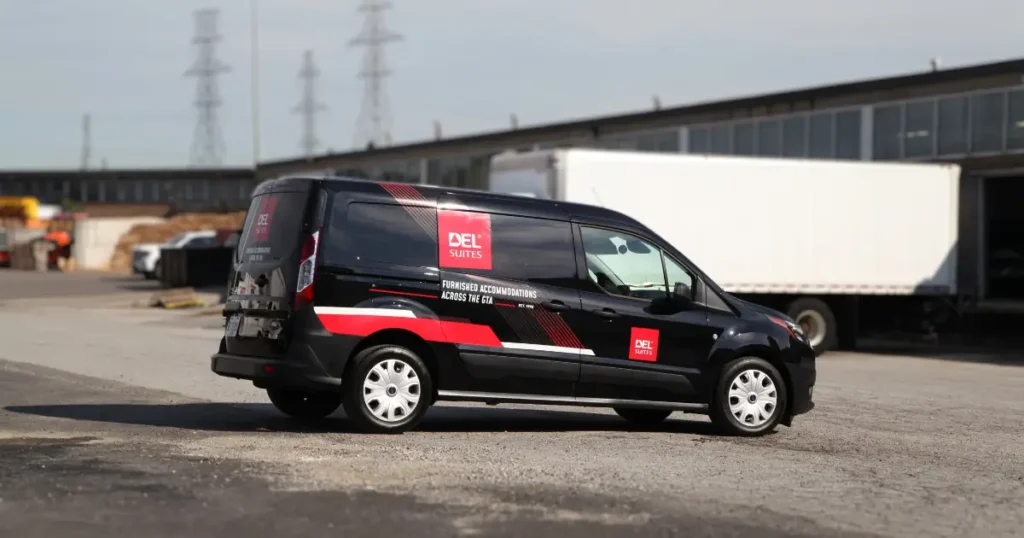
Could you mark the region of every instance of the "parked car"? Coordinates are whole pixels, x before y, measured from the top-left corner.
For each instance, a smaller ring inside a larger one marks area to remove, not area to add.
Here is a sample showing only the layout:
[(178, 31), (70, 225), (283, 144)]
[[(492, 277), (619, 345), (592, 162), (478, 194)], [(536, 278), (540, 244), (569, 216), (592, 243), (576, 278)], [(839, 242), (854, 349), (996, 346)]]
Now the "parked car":
[(212, 230), (206, 230), (181, 233), (165, 243), (151, 243), (139, 244), (133, 248), (132, 259), (133, 274), (141, 274), (147, 279), (155, 279), (159, 277), (161, 248), (208, 248), (217, 246), (217, 232)]
[(432, 403), (442, 400), (611, 407), (626, 420), (649, 426), (677, 411), (707, 414), (727, 434), (759, 436), (814, 408), (812, 393), (816, 378), (815, 353), (797, 323), (780, 312), (733, 298), (656, 232), (627, 216), (605, 208), (509, 195), (358, 180), (287, 177), (262, 185), (251, 203), (229, 280), (224, 337), (210, 364), (215, 374), (253, 381), (282, 413), (304, 420), (323, 418), (343, 405), (349, 420), (366, 432), (401, 432), (416, 427)]

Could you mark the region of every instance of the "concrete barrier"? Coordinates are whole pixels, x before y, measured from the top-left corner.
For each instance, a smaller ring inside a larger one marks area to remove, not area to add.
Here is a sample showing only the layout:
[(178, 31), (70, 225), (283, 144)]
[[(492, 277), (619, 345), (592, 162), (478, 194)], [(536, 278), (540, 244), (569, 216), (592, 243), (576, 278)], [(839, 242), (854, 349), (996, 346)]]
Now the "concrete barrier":
[(102, 270), (109, 268), (111, 258), (121, 237), (137, 224), (154, 224), (166, 221), (157, 217), (125, 217), (123, 218), (87, 218), (78, 222), (75, 227), (73, 252), (78, 268)]

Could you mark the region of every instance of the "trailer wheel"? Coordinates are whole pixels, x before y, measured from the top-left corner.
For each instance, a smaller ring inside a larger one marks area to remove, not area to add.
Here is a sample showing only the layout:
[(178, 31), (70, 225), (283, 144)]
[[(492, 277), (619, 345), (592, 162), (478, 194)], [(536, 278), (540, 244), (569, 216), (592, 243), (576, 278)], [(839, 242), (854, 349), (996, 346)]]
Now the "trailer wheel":
[(802, 328), (810, 344), (817, 355), (836, 348), (838, 343), (838, 330), (836, 318), (830, 307), (823, 300), (812, 298), (801, 298), (790, 303), (787, 314)]

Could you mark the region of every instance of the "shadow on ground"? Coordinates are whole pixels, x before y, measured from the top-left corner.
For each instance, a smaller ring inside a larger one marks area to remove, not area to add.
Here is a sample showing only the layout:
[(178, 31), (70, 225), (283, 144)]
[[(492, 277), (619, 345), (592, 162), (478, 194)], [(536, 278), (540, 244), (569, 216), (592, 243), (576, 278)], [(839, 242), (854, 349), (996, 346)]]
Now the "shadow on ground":
[[(267, 431), (284, 432), (355, 433), (341, 411), (331, 417), (315, 423), (303, 423), (280, 414), (272, 405), (265, 404), (189, 403), (185, 404), (85, 404), (10, 406), (5, 408), (7, 412), (73, 420), (233, 433)], [(511, 432), (633, 431), (683, 433), (710, 436), (714, 431), (710, 423), (672, 418), (654, 427), (637, 427), (614, 415), (521, 409), (439, 406), (431, 408), (417, 431), (463, 433)]]
[[(894, 355), (926, 359), (1012, 366), (1024, 366), (1024, 346), (977, 346), (919, 343), (877, 339), (860, 342), (854, 352), (876, 355)], [(827, 361), (828, 353), (821, 358)]]

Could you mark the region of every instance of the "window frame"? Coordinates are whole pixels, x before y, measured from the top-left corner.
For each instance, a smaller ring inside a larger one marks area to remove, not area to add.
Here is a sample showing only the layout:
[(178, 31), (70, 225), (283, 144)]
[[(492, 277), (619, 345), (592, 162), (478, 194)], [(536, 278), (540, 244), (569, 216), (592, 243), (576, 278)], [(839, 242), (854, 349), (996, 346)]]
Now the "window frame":
[[(325, 207), (319, 212), (323, 216), (320, 224), (323, 229), (329, 230), (326, 238), (335, 237), (335, 231), (330, 229), (339, 205), (344, 207), (343, 216), (344, 220), (343, 227), (337, 233), (344, 237), (346, 241), (351, 241), (348, 225), (351, 217), (351, 209), (352, 205), (384, 206), (393, 207), (405, 212), (402, 204), (385, 200), (346, 196), (338, 198), (345, 191), (325, 191), (326, 195), (322, 203)], [(337, 267), (353, 266), (368, 269), (390, 267), (400, 267), (417, 270), (438, 268), (438, 244), (435, 239), (431, 250), (433, 254), (433, 263), (426, 265), (410, 265), (378, 260), (368, 260), (358, 261), (347, 258), (343, 260), (328, 259), (325, 243), (321, 244), (320, 252), (317, 257), (317, 266), (332, 267)], [(435, 213), (435, 232), (436, 230), (436, 207), (430, 207)], [(318, 205), (322, 202), (317, 200)]]
[[(439, 270), (505, 281), (521, 283), (536, 286), (546, 286), (579, 291), (580, 279), (579, 268), (577, 262), (575, 236), (573, 230), (574, 223), (570, 220), (553, 218), (542, 216), (527, 215), (514, 212), (471, 209), (458, 209), (465, 212), (485, 214), (491, 216), (492, 269), (488, 270), (476, 269), (448, 268), (439, 268)], [(521, 276), (509, 276), (496, 273), (494, 269), (493, 260), (495, 229), (493, 217), (505, 217), (525, 219), (566, 225), (569, 229), (569, 244), (572, 249), (570, 254), (572, 274), (566, 281), (574, 281), (578, 284), (574, 287), (564, 287), (528, 279)]]
[(672, 289), (669, 285), (667, 276), (666, 257), (670, 259), (680, 267), (691, 279), (691, 300), (697, 303), (697, 292), (698, 282), (701, 280), (692, 267), (671, 255), (664, 246), (646, 235), (612, 226), (582, 222), (572, 222), (578, 237), (577, 243), (579, 264), (578, 273), (582, 272), (578, 278), (587, 282), (586, 287), (583, 291), (602, 294), (609, 297), (637, 301), (649, 304), (653, 303), (654, 299), (612, 294), (592, 281), (589, 276), (586, 257), (587, 253), (583, 240), (584, 229), (589, 228), (627, 235), (641, 240), (658, 249), (662, 277), (666, 299), (672, 296)]

